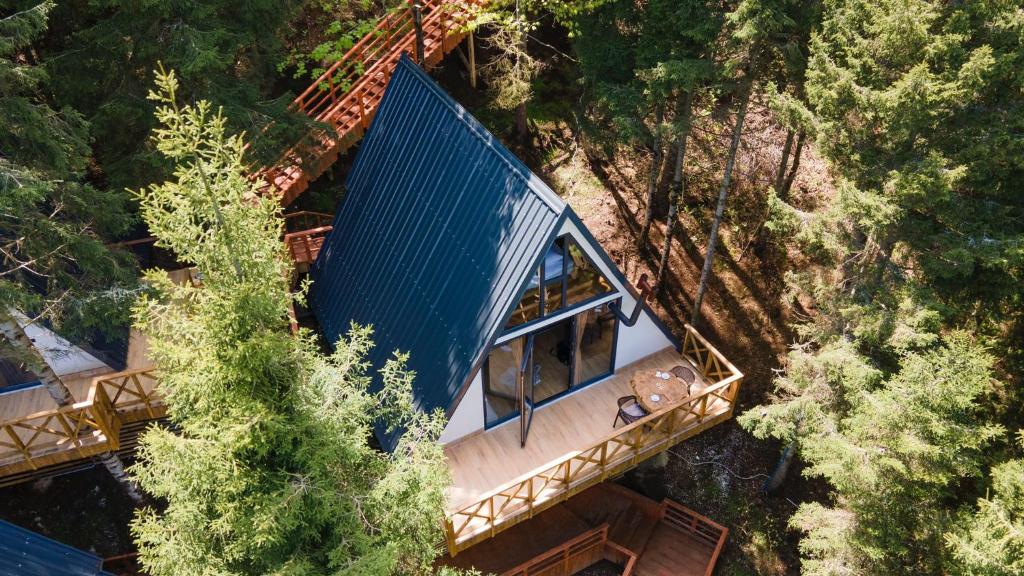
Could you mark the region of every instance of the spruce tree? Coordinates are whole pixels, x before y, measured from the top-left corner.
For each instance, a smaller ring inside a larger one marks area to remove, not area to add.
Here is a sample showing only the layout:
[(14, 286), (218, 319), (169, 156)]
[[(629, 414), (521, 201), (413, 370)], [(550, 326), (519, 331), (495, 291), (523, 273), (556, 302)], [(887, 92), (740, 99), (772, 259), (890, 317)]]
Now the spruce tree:
[[(182, 107), (174, 74), (160, 74), (153, 94), (160, 126), (155, 132), (154, 145), (175, 165), (174, 178), (138, 193), (142, 214), (159, 243), (196, 265), (202, 286), (173, 284), (159, 271), (146, 274), (155, 291), (136, 306), (137, 321), (149, 338), (169, 416), (181, 431), (152, 428), (142, 439), (139, 464), (132, 469), (143, 488), (167, 504), (163, 509), (142, 511), (132, 525), (143, 566), (153, 576), (209, 574), (239, 575), (288, 574), (380, 575), (425, 573), (439, 550), (445, 490), (449, 480), (442, 449), (436, 441), (444, 426), (443, 414), (415, 412), (411, 400), (412, 374), (404, 369), (405, 356), (398, 354), (376, 375), (364, 360), (372, 342), (372, 329), (355, 326), (328, 357), (321, 353), (311, 333), (289, 333), (287, 307), (296, 297), (289, 290), (291, 267), (280, 239), (283, 224), (276, 201), (256, 195), (257, 185), (246, 178), (241, 137), (227, 134), (225, 117), (204, 101)], [(370, 446), (373, 424), (380, 419), (406, 430), (394, 453), (383, 453)], [(374, 377), (384, 381), (380, 393), (369, 392)]]

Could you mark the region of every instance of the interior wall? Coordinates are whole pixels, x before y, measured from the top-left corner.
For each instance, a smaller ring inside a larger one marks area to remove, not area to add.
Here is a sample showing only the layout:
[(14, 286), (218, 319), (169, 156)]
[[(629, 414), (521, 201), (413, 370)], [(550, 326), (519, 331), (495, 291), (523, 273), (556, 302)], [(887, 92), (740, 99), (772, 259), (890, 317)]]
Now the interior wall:
[(440, 438), (440, 443), (445, 444), (452, 442), (466, 435), (484, 428), (482, 370), (478, 370), (476, 375), (465, 394), (453, 413)]

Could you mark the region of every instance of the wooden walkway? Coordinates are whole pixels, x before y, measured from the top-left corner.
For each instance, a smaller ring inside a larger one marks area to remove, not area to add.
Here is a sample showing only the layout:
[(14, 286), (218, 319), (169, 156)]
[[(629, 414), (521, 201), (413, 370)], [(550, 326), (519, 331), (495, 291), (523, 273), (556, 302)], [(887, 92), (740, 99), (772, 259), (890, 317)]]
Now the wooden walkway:
[(437, 564), (466, 569), (470, 568), (503, 576), (569, 576), (601, 560), (608, 560), (622, 567), (624, 576), (710, 576), (727, 538), (728, 530), (715, 522), (670, 500), (658, 503), (613, 483), (602, 483), (456, 556), (444, 556)]
[[(417, 47), (413, 8), (410, 0), (409, 8), (389, 12), (374, 28), (292, 102), (291, 108), (328, 127), (310, 132), (281, 156), (274, 165), (260, 169), (256, 175), (267, 183), (266, 192), (279, 194), (284, 205), (290, 204), (319, 176), (360, 139), (368, 127), (382, 98), (389, 78), (403, 52), (416, 59)], [(435, 66), (469, 34), (467, 27), (475, 8), (483, 4), (485, 0), (421, 0), (424, 58), (420, 64), (428, 69)]]

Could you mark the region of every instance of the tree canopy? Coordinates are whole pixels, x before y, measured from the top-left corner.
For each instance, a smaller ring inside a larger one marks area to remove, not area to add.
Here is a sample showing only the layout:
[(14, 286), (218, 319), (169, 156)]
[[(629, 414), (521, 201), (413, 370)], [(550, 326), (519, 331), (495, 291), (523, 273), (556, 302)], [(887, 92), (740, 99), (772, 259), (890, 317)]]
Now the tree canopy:
[[(154, 136), (155, 145), (175, 166), (173, 179), (138, 192), (142, 215), (159, 243), (194, 263), (202, 284), (174, 284), (162, 270), (146, 273), (153, 290), (136, 307), (137, 322), (150, 339), (152, 357), (161, 369), (161, 385), (171, 419), (181, 431), (153, 428), (144, 436), (134, 471), (142, 488), (167, 503), (162, 511), (143, 510), (132, 525), (146, 570), (155, 576), (210, 574), (350, 574), (418, 574), (426, 571), (439, 551), (440, 525), (448, 474), (437, 439), (443, 428), (444, 414), (415, 412), (411, 402), (412, 374), (404, 369), (405, 357), (398, 354), (375, 376), (364, 358), (372, 343), (372, 329), (355, 326), (329, 356), (321, 353), (312, 335), (305, 331), (293, 336), (288, 330), (290, 264), (280, 241), (280, 207), (274, 199), (259, 196), (244, 171), (242, 138), (226, 133), (227, 119), (206, 101), (182, 106), (174, 73), (160, 73), (153, 93), (160, 125)], [(381, 452), (370, 444), (373, 423), (380, 418), (407, 429), (394, 453)], [(377, 376), (384, 382), (380, 392), (370, 393), (370, 380)]]

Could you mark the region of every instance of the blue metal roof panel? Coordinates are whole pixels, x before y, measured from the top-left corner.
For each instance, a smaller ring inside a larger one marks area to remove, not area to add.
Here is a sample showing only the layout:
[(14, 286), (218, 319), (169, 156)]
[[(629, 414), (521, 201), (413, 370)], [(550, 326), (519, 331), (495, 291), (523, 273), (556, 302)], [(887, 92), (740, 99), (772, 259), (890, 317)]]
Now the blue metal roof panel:
[[(565, 205), (461, 106), (452, 101), (411, 61), (403, 57), (396, 68), (374, 120), (363, 141), (346, 184), (346, 196), (314, 267), (310, 302), (326, 339), (332, 344), (347, 331), (351, 322), (374, 325), (376, 345), (370, 359), (378, 369), (395, 350), (411, 353), (408, 366), (417, 373), (414, 391), (418, 409), (451, 409), (475, 362), (483, 356), (487, 344), (500, 329), (504, 314), (516, 303), (519, 290), (558, 222)], [(395, 437), (381, 438), (390, 445)]]
[(94, 555), (66, 545), (10, 523), (0, 520), (0, 576), (100, 576), (107, 573), (102, 572), (102, 559)]

